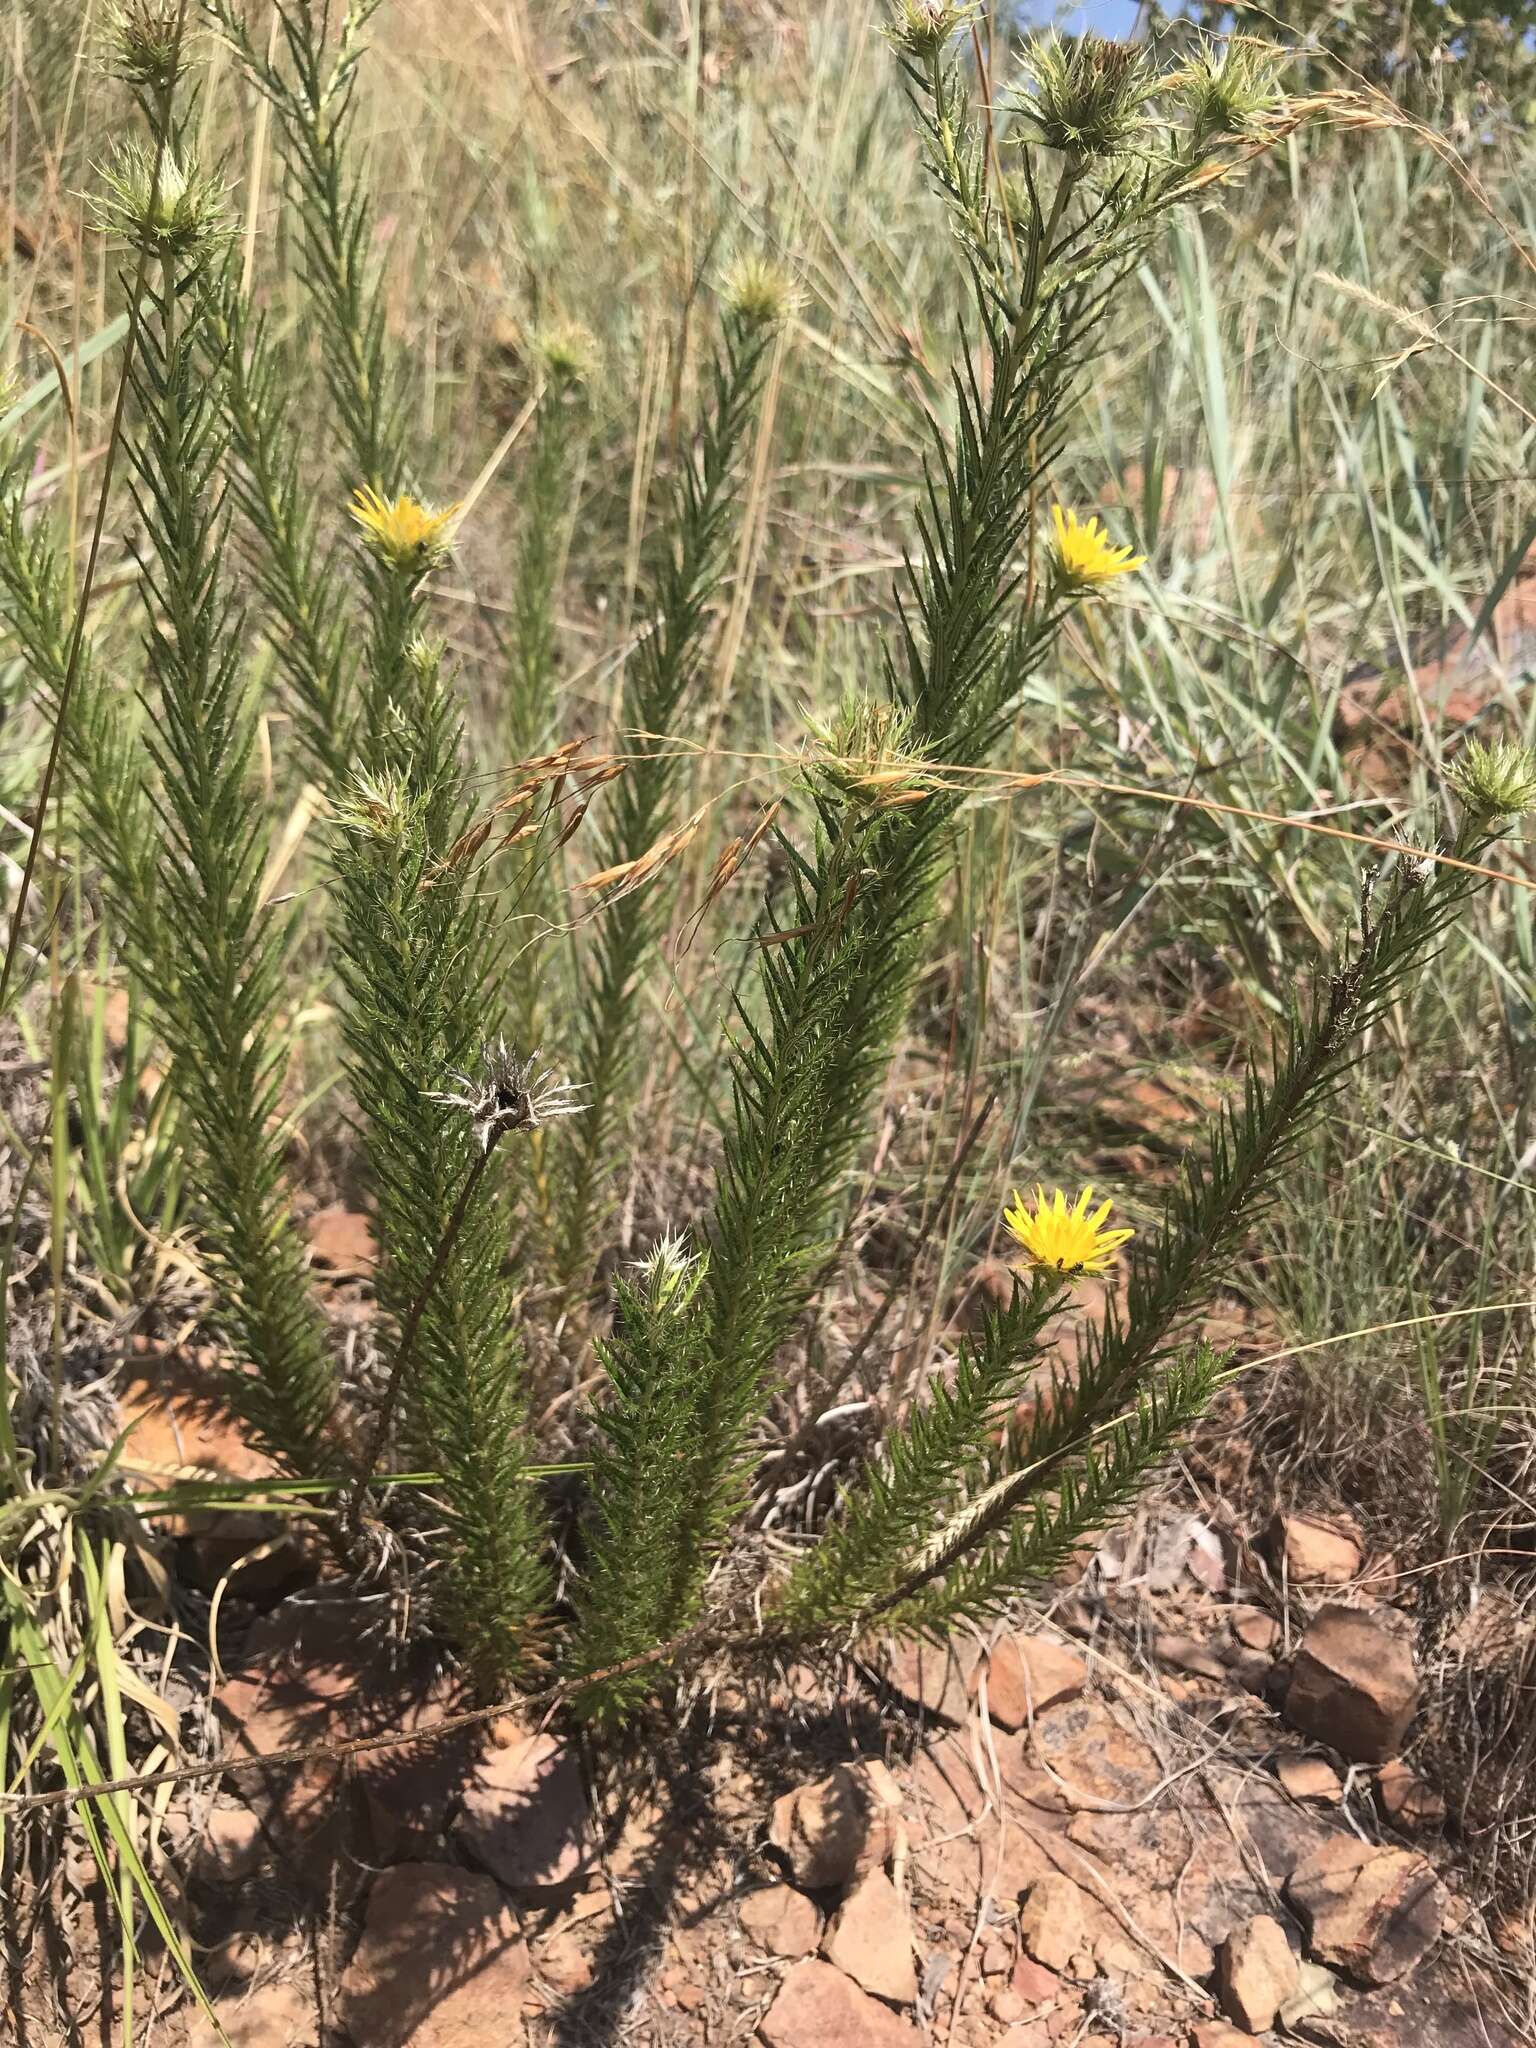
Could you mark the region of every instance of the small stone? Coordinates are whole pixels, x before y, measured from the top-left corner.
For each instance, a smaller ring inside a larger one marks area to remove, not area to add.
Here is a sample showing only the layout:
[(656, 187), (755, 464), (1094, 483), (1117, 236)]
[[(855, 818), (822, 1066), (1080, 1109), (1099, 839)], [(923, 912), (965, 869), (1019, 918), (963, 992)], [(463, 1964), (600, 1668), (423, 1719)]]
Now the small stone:
[(590, 1853), (586, 1801), (577, 1758), (564, 1739), (551, 1733), (525, 1732), (520, 1740), (487, 1749), (465, 1789), (457, 1834), (472, 1857), (512, 1892), (556, 1890), (573, 1882), (587, 1864)]
[(786, 1859), (793, 1882), (809, 1890), (839, 1887), (885, 1862), (893, 1842), (893, 1817), (901, 1798), (888, 1771), (876, 1763), (840, 1765), (822, 1779), (786, 1794), (774, 1803), (769, 1830), (769, 1841)]
[(595, 1966), (592, 1958), (569, 1929), (558, 1931), (535, 1952), (534, 1965), (538, 1977), (555, 1992), (563, 1996), (572, 1996), (588, 1988), (595, 1979)]
[(980, 1966), (983, 1977), (995, 1977), (1007, 1974), (1010, 1970), (1013, 1960), (1012, 1951), (1004, 1941), (990, 1940), (983, 1948)]
[(1047, 2021), (1044, 2017), (1013, 2024), (997, 2039), (996, 2048), (1051, 2048), (1051, 2039)]
[(1008, 1985), (993, 1991), (988, 2000), (988, 2009), (992, 2017), (1001, 2023), (1008, 2024), (1021, 2020), (1027, 2011), (1027, 2001)]
[(820, 1960), (805, 1960), (792, 1967), (758, 2029), (766, 2048), (921, 2048), (921, 2037), (915, 2028), (862, 1990), (833, 1966)]
[(913, 1953), (912, 1932), (907, 1907), (883, 1869), (876, 1868), (863, 1877), (832, 1920), (822, 1942), (822, 1954), (864, 1990), (895, 2005), (915, 2002), (918, 1988)]
[(1299, 1515), (1276, 1515), (1269, 1532), (1271, 1554), (1294, 1582), (1306, 1584), (1345, 1585), (1357, 1575), (1363, 1563), (1363, 1549), (1358, 1528), (1347, 1517), (1325, 1518)]
[(1374, 1986), (1393, 1982), (1415, 1967), (1441, 1935), (1445, 1897), (1428, 1862), (1415, 1852), (1378, 1847), (1349, 1836), (1335, 1836), (1295, 1868), (1287, 1884), (1287, 1894), (1307, 1929), (1309, 1950), (1315, 1959)]
[(1031, 1717), (1082, 1697), (1087, 1679), (1087, 1665), (1075, 1651), (1045, 1635), (1005, 1635), (972, 1673), (969, 1690), (976, 1697), (984, 1674), (989, 1718), (1010, 1733), (1026, 1726)]
[(1012, 1985), (1029, 2006), (1047, 2005), (1055, 2001), (1061, 1990), (1060, 1979), (1056, 1974), (1028, 1956), (1021, 1956), (1015, 1964), (1011, 1979)]
[(1288, 1756), (1282, 1758), (1277, 1765), (1277, 1778), (1288, 1796), (1302, 1803), (1339, 1805), (1344, 1795), (1344, 1785), (1337, 1772), (1323, 1758)]
[(1420, 1777), (1402, 1759), (1394, 1759), (1383, 1765), (1377, 1776), (1377, 1796), (1385, 1817), (1404, 1830), (1433, 1830), (1443, 1826), (1446, 1818), (1446, 1804), (1439, 1792)]
[(887, 1684), (910, 1706), (959, 1724), (965, 1721), (968, 1708), (966, 1683), (953, 1649), (918, 1640), (893, 1645), (882, 1671)]
[(1279, 1622), (1265, 1610), (1255, 1607), (1234, 1607), (1230, 1617), (1231, 1632), (1237, 1643), (1247, 1650), (1255, 1652), (1270, 1652), (1276, 1648), (1281, 1634)]
[(1227, 1678), (1227, 1666), (1208, 1644), (1184, 1633), (1161, 1631), (1154, 1638), (1153, 1653), (1159, 1663), (1201, 1677), (1222, 1681)]
[(1219, 2000), (1229, 2017), (1252, 2034), (1262, 2034), (1273, 2026), (1278, 2011), (1296, 1991), (1297, 1965), (1283, 1929), (1270, 1915), (1257, 1915), (1229, 1935), (1218, 1952), (1217, 1989)]
[(316, 2048), (320, 2035), (312, 1987), (290, 1977), (266, 1983), (253, 1991), (240, 1990), (213, 2003), (219, 2028), (204, 2014), (193, 2019), (186, 2034), (186, 2048), (244, 2048)]
[(1191, 2027), (1189, 2035), (1189, 2048), (1261, 2048), (1254, 2036), (1222, 2021), (1196, 2023)]
[(1075, 1953), (1088, 1947), (1084, 1897), (1078, 1886), (1065, 1874), (1052, 1873), (1038, 1879), (1031, 1887), (1019, 1916), (1020, 1935), (1026, 1950), (1035, 1961), (1056, 1972), (1068, 1971)]
[(696, 1984), (684, 1984), (675, 1991), (675, 2002), (678, 2009), (689, 2013), (696, 2012), (704, 2004), (706, 1995), (704, 1989)]
[(215, 1807), (209, 1815), (195, 1855), (195, 1874), (203, 1881), (213, 1883), (238, 1883), (250, 1878), (266, 1859), (267, 1849), (258, 1815), (246, 1805)]
[(1285, 1718), (1294, 1726), (1357, 1762), (1383, 1763), (1398, 1751), (1419, 1700), (1419, 1680), (1407, 1641), (1370, 1612), (1335, 1604), (1321, 1608), (1307, 1630), (1297, 1653), (1285, 1701)]
[(370, 1891), (362, 1937), (340, 1987), (341, 2018), (353, 2040), (373, 2048), (518, 2048), (524, 2037), (519, 2014), (529, 1976), (529, 1960), (515, 1918), (490, 1877), (442, 1863), (397, 1864), (381, 1873)]
[(779, 1884), (751, 1893), (739, 1905), (739, 1919), (743, 1930), (757, 1947), (774, 1957), (793, 1960), (815, 1952), (820, 1938), (821, 1916), (814, 1902), (791, 1886)]

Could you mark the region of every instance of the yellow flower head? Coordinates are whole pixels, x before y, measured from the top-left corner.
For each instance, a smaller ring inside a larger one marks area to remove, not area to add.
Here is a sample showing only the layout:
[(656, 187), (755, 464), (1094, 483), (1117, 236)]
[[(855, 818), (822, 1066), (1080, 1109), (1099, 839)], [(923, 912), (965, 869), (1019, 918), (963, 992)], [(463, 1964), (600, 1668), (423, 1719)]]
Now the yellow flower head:
[(1064, 1193), (1057, 1188), (1049, 1198), (1038, 1184), (1032, 1210), (1016, 1190), (1003, 1218), (1006, 1227), (1029, 1256), (1035, 1267), (1067, 1276), (1108, 1272), (1118, 1249), (1135, 1234), (1130, 1228), (1107, 1230), (1104, 1226), (1112, 1205), (1107, 1199), (1090, 1215), (1093, 1189), (1085, 1186), (1070, 1211)]
[(406, 574), (419, 575), (445, 562), (449, 551), (452, 524), (460, 507), (433, 508), (404, 492), (390, 502), (369, 485), (355, 490), (350, 510), (360, 529), (366, 546), (387, 567)]
[(1063, 582), (1080, 590), (1093, 590), (1144, 565), (1146, 556), (1134, 556), (1129, 546), (1116, 547), (1111, 544), (1107, 531), (1096, 516), (1081, 523), (1075, 514), (1058, 505), (1053, 508), (1056, 565)]

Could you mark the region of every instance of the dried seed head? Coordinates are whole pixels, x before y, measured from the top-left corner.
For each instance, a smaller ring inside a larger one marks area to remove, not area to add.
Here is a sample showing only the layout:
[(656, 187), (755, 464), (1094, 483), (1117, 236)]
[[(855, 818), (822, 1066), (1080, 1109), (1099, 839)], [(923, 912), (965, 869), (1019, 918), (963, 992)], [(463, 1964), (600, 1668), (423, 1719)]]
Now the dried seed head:
[(227, 240), (234, 229), (223, 183), (202, 176), (194, 164), (183, 165), (169, 149), (158, 153), (135, 142), (123, 146), (101, 174), (104, 191), (93, 204), (97, 225), (107, 234), (118, 236), (154, 257), (170, 257), (179, 262), (204, 261)]
[(521, 1060), (502, 1038), (482, 1050), (482, 1072), (478, 1078), (455, 1073), (460, 1089), (456, 1092), (430, 1093), (429, 1100), (467, 1113), (479, 1148), (484, 1152), (505, 1132), (531, 1131), (552, 1120), (580, 1113), (586, 1106), (571, 1099), (578, 1085), (556, 1080), (547, 1072), (540, 1074), (538, 1050)]
[(1147, 103), (1161, 84), (1146, 50), (1086, 32), (1068, 40), (1054, 34), (1032, 44), (1025, 58), (1022, 76), (1024, 89), (1015, 105), (1040, 142), (1082, 162), (1117, 157), (1132, 148), (1148, 131)]
[(1489, 821), (1504, 817), (1518, 817), (1536, 807), (1536, 750), (1521, 743), (1504, 740), (1488, 743), (1473, 739), (1464, 746), (1449, 767), (1449, 780), (1465, 806), (1475, 817)]
[(791, 316), (800, 303), (801, 295), (789, 273), (771, 259), (759, 253), (750, 253), (737, 258), (722, 281), (722, 297), (727, 313), (749, 327), (764, 327), (777, 325)]
[(909, 57), (919, 61), (931, 61), (944, 47), (955, 33), (975, 16), (974, 7), (953, 4), (953, 0), (897, 0), (884, 32), (888, 39)]

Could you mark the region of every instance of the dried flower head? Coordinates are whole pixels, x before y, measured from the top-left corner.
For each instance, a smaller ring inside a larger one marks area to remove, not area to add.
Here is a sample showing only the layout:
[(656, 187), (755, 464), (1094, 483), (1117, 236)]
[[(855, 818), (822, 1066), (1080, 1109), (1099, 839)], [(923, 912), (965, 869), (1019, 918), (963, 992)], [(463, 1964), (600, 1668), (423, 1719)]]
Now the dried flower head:
[(1473, 739), (1460, 750), (1449, 769), (1449, 780), (1466, 808), (1476, 816), (1487, 820), (1520, 816), (1536, 807), (1536, 750), (1522, 743), (1503, 740), (1487, 743)]
[(1090, 1213), (1094, 1189), (1085, 1186), (1070, 1209), (1060, 1188), (1048, 1197), (1042, 1186), (1036, 1185), (1033, 1208), (1015, 1191), (1002, 1221), (1037, 1268), (1066, 1276), (1106, 1273), (1113, 1264), (1118, 1250), (1135, 1235), (1130, 1228), (1105, 1229), (1112, 1205), (1107, 1199)]
[(1114, 547), (1105, 528), (1096, 516), (1080, 522), (1076, 514), (1056, 505), (1053, 510), (1055, 572), (1064, 586), (1082, 592), (1096, 590), (1117, 577), (1143, 567), (1147, 557), (1134, 555), (1131, 546)]
[(477, 1079), (461, 1073), (453, 1075), (460, 1085), (458, 1092), (431, 1093), (427, 1099), (465, 1112), (470, 1118), (474, 1136), (482, 1152), (506, 1132), (531, 1131), (552, 1120), (580, 1113), (586, 1106), (572, 1100), (576, 1085), (539, 1072), (539, 1051), (520, 1059), (501, 1038), (482, 1049), (482, 1075)]
[(974, 17), (975, 7), (953, 4), (953, 0), (897, 0), (884, 30), (888, 39), (907, 55), (919, 61), (929, 61), (941, 51), (955, 33)]
[(577, 320), (560, 320), (542, 327), (534, 337), (533, 352), (549, 384), (564, 391), (588, 386), (595, 376), (599, 361), (599, 345), (590, 330)]
[(1270, 46), (1247, 38), (1231, 37), (1222, 47), (1207, 43), (1183, 69), (1163, 82), (1179, 91), (1189, 111), (1191, 148), (1198, 152), (1207, 143), (1223, 139), (1255, 139), (1264, 134), (1282, 98), (1278, 82), (1280, 54)]
[(135, 142), (123, 146), (102, 174), (103, 192), (94, 202), (95, 221), (104, 233), (120, 237), (154, 257), (169, 257), (177, 261), (204, 260), (228, 239), (233, 225), (223, 183), (202, 176), (193, 164), (183, 165), (169, 149), (158, 152)]
[(791, 316), (800, 302), (801, 295), (789, 274), (771, 259), (754, 251), (740, 257), (733, 263), (722, 281), (721, 294), (727, 313), (750, 327), (777, 325)]
[(105, 28), (106, 45), (105, 69), (126, 83), (158, 95), (170, 92), (186, 68), (186, 50), (191, 38), (185, 18), (192, 11), (191, 0), (120, 0), (108, 12)]
[(355, 490), (350, 510), (368, 549), (385, 566), (401, 574), (417, 578), (446, 561), (450, 552), (452, 527), (460, 506), (430, 507), (406, 492), (389, 501), (370, 485)]
[(1023, 92), (1014, 103), (1041, 143), (1083, 162), (1121, 156), (1141, 139), (1148, 128), (1147, 103), (1161, 85), (1146, 49), (1086, 33), (1066, 39), (1055, 33), (1031, 44), (1022, 68)]

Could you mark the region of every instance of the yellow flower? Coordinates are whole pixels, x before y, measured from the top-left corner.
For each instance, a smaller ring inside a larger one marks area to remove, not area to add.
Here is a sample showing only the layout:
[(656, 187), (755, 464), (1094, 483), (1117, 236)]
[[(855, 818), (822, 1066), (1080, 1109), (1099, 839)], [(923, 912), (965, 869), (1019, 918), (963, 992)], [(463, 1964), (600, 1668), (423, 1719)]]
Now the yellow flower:
[(369, 485), (355, 490), (350, 510), (369, 549), (387, 568), (419, 576), (448, 558), (451, 526), (459, 509), (458, 504), (439, 509), (425, 505), (406, 492), (389, 501)]
[(1022, 1197), (1014, 1190), (1012, 1207), (1005, 1210), (1003, 1223), (1038, 1268), (1066, 1275), (1105, 1273), (1112, 1266), (1117, 1249), (1135, 1235), (1131, 1229), (1104, 1229), (1112, 1204), (1106, 1200), (1090, 1215), (1093, 1188), (1085, 1187), (1069, 1211), (1064, 1193), (1057, 1188), (1048, 1199), (1043, 1188), (1037, 1185), (1033, 1209), (1027, 1208)]
[(1052, 508), (1056, 540), (1055, 555), (1060, 575), (1066, 583), (1081, 590), (1091, 590), (1143, 566), (1147, 558), (1133, 555), (1130, 546), (1116, 547), (1111, 544), (1108, 533), (1096, 516), (1081, 523), (1075, 514), (1058, 505)]

